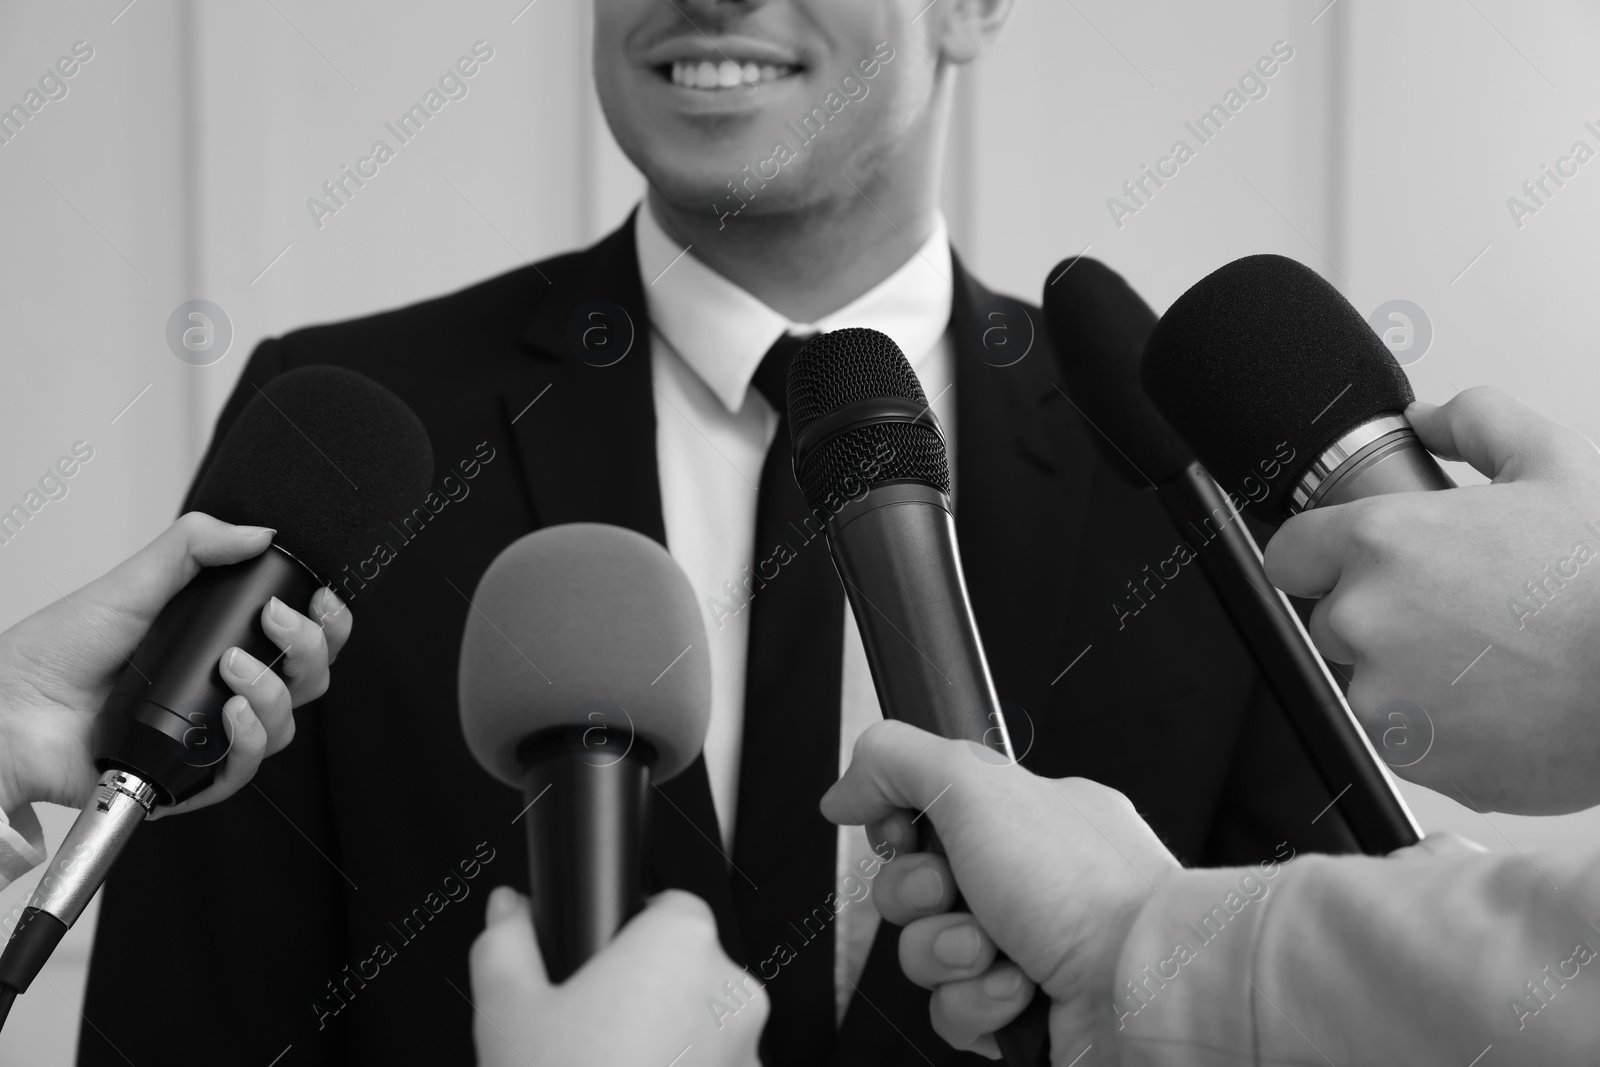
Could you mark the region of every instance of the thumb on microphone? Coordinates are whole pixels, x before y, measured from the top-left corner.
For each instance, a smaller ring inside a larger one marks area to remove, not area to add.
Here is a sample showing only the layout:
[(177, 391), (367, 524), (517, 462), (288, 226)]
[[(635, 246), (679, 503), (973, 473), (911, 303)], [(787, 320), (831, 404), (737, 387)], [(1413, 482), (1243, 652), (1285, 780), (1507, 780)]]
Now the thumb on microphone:
[(473, 1001), (487, 1011), (489, 1003), (502, 1001), (523, 1002), (550, 986), (531, 920), (528, 898), (507, 886), (500, 886), (491, 891), (486, 906), (486, 927), (472, 945), (469, 960)]
[(1443, 459), (1466, 462), (1496, 482), (1560, 478), (1576, 471), (1578, 463), (1592, 465), (1596, 446), (1579, 433), (1544, 416), (1504, 392), (1491, 387), (1474, 387), (1463, 391), (1441, 406), (1416, 401), (1405, 412), (1423, 445)]
[[(1497, 484), (1541, 482), (1550, 487), (1595, 482), (1596, 446), (1579, 433), (1544, 416), (1492, 386), (1465, 389), (1443, 405), (1414, 401), (1405, 412), (1423, 446), (1445, 460), (1466, 462)], [(1321, 597), (1338, 586), (1349, 563), (1368, 564), (1379, 546), (1388, 549), (1397, 533), (1417, 541), (1416, 521), (1406, 518), (1380, 528), (1379, 515), (1396, 516), (1397, 502), (1368, 500), (1323, 507), (1296, 515), (1283, 524), (1264, 549), (1264, 567), (1270, 580), (1290, 596)], [(1323, 604), (1310, 628), (1321, 652), (1338, 662), (1355, 662), (1352, 646), (1337, 634), (1344, 627), (1328, 625), (1331, 608)]]

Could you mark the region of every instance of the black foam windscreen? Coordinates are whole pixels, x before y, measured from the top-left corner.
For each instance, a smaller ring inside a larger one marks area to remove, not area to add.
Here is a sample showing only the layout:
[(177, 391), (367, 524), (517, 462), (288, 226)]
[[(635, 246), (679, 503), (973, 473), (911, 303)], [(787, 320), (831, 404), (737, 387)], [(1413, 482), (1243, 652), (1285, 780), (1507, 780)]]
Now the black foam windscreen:
[(1223, 489), (1248, 501), (1247, 507), (1264, 520), (1278, 524), (1286, 519), (1289, 490), (1324, 451), (1347, 432), (1381, 415), (1402, 412), (1415, 399), (1409, 381), (1390, 351), (1357, 311), (1332, 285), (1306, 266), (1282, 256), (1258, 255), (1237, 260), (1208, 275), (1176, 300), (1159, 322), (1146, 345), (1141, 376), (1146, 393)]
[[(380, 544), (396, 539), (390, 523), (401, 521), (428, 496), (433, 476), (432, 446), (421, 421), (400, 398), (367, 377), (346, 368), (319, 365), (289, 370), (258, 389), (220, 443), (194, 492), (192, 507), (229, 523), (268, 526), (277, 530), (274, 540), (329, 584), (345, 566), (355, 567), (372, 556)], [(341, 589), (341, 596), (353, 599), (354, 591)]]
[(1162, 484), (1180, 474), (1194, 458), (1147, 397), (1139, 378), (1143, 349), (1158, 319), (1154, 312), (1117, 272), (1095, 259), (1078, 256), (1061, 261), (1051, 273), (1042, 298), (1043, 322), (1069, 397), (1098, 432), (1093, 435), (1107, 463), (1123, 478), (1139, 488)]
[[(894, 341), (880, 332), (864, 328), (846, 328), (815, 336), (795, 356), (789, 370), (786, 391), (792, 445), (813, 423), (854, 402), (885, 398), (909, 401), (927, 411), (929, 402), (911, 365)], [(919, 481), (947, 494), (951, 490), (948, 457), (942, 436), (930, 426), (919, 423), (886, 421), (848, 429), (819, 444), (801, 462), (795, 476), (810, 507), (826, 508), (829, 500), (853, 496), (860, 486), (895, 480)]]

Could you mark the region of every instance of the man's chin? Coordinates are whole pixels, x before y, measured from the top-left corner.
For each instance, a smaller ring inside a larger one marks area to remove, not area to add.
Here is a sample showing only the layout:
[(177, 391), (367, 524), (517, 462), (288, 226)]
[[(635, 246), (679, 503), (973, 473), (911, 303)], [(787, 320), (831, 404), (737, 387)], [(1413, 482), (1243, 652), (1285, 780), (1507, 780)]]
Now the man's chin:
[[(786, 206), (802, 185), (784, 168), (776, 172), (771, 160), (774, 145), (769, 144), (759, 148), (741, 146), (735, 149), (718, 151), (713, 157), (657, 154), (651, 158), (646, 177), (654, 193), (673, 210), (714, 219), (725, 213), (739, 214), (748, 217)], [(763, 173), (773, 176), (763, 179)]]

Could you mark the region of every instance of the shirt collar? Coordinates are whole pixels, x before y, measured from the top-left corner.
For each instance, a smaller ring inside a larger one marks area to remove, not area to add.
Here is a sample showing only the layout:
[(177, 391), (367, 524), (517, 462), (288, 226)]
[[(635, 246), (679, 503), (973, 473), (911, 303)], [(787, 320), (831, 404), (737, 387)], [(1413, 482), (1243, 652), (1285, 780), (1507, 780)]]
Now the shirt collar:
[(784, 333), (808, 334), (850, 327), (870, 327), (891, 337), (916, 367), (934, 348), (948, 327), (953, 299), (951, 252), (946, 221), (937, 213), (933, 231), (920, 249), (889, 277), (851, 303), (811, 324), (794, 323), (675, 244), (655, 219), (647, 198), (638, 211), (636, 226), (637, 252), (651, 325), (733, 414), (741, 410), (752, 378), (767, 350)]

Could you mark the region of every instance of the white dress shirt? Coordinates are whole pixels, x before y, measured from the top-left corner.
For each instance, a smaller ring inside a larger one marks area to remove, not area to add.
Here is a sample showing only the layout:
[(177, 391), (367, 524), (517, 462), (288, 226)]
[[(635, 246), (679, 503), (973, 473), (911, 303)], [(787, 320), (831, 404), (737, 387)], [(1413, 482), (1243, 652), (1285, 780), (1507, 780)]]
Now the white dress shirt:
[[(853, 302), (813, 323), (794, 323), (700, 261), (664, 233), (646, 201), (639, 209), (636, 228), (637, 252), (650, 320), (658, 469), (668, 549), (689, 577), (704, 611), (712, 675), (711, 712), (704, 753), (724, 849), (731, 853), (738, 795), (750, 613), (729, 593), (753, 559), (758, 487), (766, 454), (776, 432), (779, 414), (750, 383), (764, 355), (783, 333), (809, 334), (849, 327), (871, 327), (891, 337), (907, 355), (945, 430), (954, 468), (954, 362), (947, 331), (952, 305), (952, 268), (947, 226), (940, 215), (931, 236), (895, 273)], [(861, 640), (847, 603), (841, 692), (840, 773), (846, 768), (857, 736), (882, 716)], [(835, 919), (836, 1020), (841, 1019), (880, 922), (870, 894), (844, 906)], [(866, 869), (858, 864), (872, 855), (861, 827), (839, 828), (836, 877)], [(767, 957), (774, 946), (748, 946), (754, 960)]]

